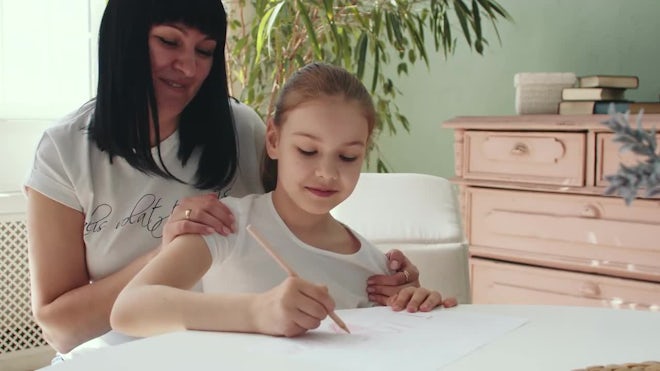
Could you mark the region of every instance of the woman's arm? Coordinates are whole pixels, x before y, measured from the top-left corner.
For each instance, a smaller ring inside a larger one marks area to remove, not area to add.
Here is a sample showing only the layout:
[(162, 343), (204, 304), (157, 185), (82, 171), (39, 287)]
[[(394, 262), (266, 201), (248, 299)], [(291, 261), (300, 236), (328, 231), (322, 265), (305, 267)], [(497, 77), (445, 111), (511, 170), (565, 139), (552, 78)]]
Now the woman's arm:
[(116, 300), (110, 319), (113, 329), (132, 336), (149, 336), (183, 329), (247, 332), (254, 332), (276, 335), (295, 336), (319, 325), (321, 320), (335, 307), (326, 288), (312, 284), (299, 278), (290, 278), (267, 292), (258, 294), (221, 294), (192, 292), (187, 290), (201, 279), (212, 263), (211, 253), (202, 237), (198, 235), (185, 235), (176, 238), (129, 283)]
[(110, 330), (109, 317), (112, 305), (116, 297), (125, 285), (146, 263), (157, 251), (143, 255), (116, 273), (90, 284), (85, 257), (85, 248), (83, 240), (83, 230), (84, 218), (83, 214), (53, 200), (34, 190), (27, 188), (28, 205), (27, 222), (29, 241), (28, 247), (31, 282), (32, 308), (36, 321), (41, 326), (45, 340), (58, 351), (65, 353), (77, 346)]

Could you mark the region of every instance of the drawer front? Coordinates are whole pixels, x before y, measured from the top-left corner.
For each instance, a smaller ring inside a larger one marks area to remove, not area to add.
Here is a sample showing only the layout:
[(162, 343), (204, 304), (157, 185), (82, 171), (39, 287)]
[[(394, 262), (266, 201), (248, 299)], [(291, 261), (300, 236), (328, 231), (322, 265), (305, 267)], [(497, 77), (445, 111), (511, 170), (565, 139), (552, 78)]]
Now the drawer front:
[(466, 192), (469, 212), (467, 220), (471, 255), (510, 260), (560, 268), (602, 273), (647, 280), (660, 281), (660, 200), (637, 200), (628, 207), (621, 198), (510, 191), (469, 187)]
[[(633, 166), (646, 158), (639, 156), (630, 151), (620, 152), (621, 143), (613, 142), (615, 134), (611, 133), (599, 133), (597, 136), (597, 149), (596, 172), (596, 186), (606, 186), (609, 184), (605, 179), (606, 176), (615, 174), (618, 170), (621, 163), (627, 166)], [(660, 144), (660, 133), (656, 137), (656, 142)], [(657, 151), (660, 153), (660, 146)]]
[(470, 261), (474, 304), (520, 304), (543, 305), (567, 305), (590, 306), (660, 311), (660, 284), (607, 277), (595, 275), (563, 271), (476, 259)]
[(583, 133), (528, 132), (519, 133), (507, 132), (466, 131), (464, 140), (463, 175), (464, 179), (492, 180), (577, 186), (583, 186), (585, 182), (585, 159), (586, 137)]

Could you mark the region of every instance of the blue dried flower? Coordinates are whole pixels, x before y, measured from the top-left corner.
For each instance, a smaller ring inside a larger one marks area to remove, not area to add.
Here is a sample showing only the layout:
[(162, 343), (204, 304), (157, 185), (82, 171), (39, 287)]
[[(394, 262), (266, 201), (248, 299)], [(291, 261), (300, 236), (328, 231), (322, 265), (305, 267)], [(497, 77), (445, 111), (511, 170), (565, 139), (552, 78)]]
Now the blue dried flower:
[(637, 115), (637, 128), (633, 129), (629, 123), (629, 113), (616, 113), (612, 104), (609, 109), (610, 118), (603, 123), (616, 134), (613, 141), (622, 143), (620, 152), (630, 151), (638, 155), (642, 160), (638, 161), (637, 165), (629, 167), (621, 164), (617, 173), (605, 177), (609, 184), (605, 191), (606, 195), (616, 194), (622, 196), (628, 206), (637, 196), (638, 192), (642, 188), (646, 190), (646, 198), (660, 194), (660, 157), (656, 141), (656, 130), (645, 131), (642, 127), (643, 110)]

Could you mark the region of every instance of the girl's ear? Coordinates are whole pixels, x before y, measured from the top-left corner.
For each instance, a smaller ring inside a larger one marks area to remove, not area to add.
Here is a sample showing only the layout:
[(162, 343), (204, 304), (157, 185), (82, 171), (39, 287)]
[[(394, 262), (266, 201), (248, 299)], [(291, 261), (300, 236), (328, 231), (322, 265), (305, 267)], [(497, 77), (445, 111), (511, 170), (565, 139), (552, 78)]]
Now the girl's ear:
[(267, 124), (266, 137), (265, 136), (267, 154), (271, 159), (276, 160), (278, 157), (279, 131), (275, 125), (272, 117), (267, 120)]

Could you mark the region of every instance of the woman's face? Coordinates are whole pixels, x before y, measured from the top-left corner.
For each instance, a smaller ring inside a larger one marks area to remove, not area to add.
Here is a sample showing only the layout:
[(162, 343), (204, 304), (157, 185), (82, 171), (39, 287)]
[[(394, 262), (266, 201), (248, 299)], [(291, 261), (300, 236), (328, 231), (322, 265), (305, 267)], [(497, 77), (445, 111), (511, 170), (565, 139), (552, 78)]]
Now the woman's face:
[(180, 23), (155, 24), (150, 30), (148, 42), (149, 46), (152, 76), (159, 115), (159, 121), (165, 124), (178, 117), (186, 106), (195, 96), (211, 70), (216, 41), (196, 29)]

